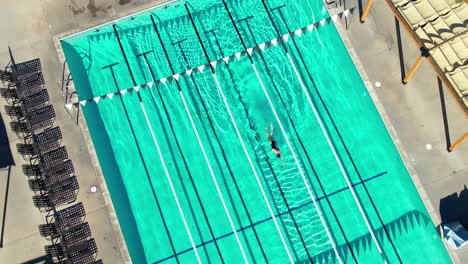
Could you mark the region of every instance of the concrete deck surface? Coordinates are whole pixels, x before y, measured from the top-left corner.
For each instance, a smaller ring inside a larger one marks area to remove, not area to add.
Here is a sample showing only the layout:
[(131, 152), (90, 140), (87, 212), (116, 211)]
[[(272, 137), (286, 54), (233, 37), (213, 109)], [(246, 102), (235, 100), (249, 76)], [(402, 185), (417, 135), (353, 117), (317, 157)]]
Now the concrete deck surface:
[[(452, 153), (447, 152), (436, 76), (428, 64), (424, 62), (406, 86), (401, 85), (400, 71), (394, 21), (390, 11), (383, 1), (375, 1), (366, 24), (360, 24), (357, 13), (350, 18), (349, 30), (344, 33), (372, 83), (379, 81), (382, 85), (374, 90), (393, 127), (392, 134), (396, 136), (411, 173), (419, 179), (417, 184), (426, 194), (425, 199), (436, 225), (440, 223), (439, 204), (442, 198), (462, 190), (468, 179), (468, 141), (461, 145)], [(65, 109), (63, 95), (56, 83), (61, 79), (61, 66), (53, 40), (54, 36), (77, 29), (84, 29), (166, 1), (153, 0), (2, 0), (0, 12), (0, 66), (8, 63), (7, 46), (11, 45), (18, 61), (39, 57), (42, 61), (47, 87), (57, 114), (56, 125), (60, 126), (64, 135), (63, 141), (75, 166), (80, 186), (79, 200), (85, 204), (91, 228), (99, 249), (99, 256), (106, 263), (123, 263), (129, 261), (125, 251), (120, 250), (122, 239), (113, 227), (112, 207), (105, 199), (105, 190), (100, 187), (97, 193), (89, 193), (91, 185), (102, 186), (99, 169), (94, 167), (83, 133)], [(10, 143), (16, 164), (11, 171), (4, 241), (4, 247), (0, 249), (0, 263), (20, 263), (43, 256), (46, 240), (40, 237), (37, 227), (44, 219), (33, 206), (26, 178), (21, 171), (22, 158), (16, 153), (17, 138), (9, 129), (9, 120), (1, 106), (0, 111), (6, 124)], [(446, 91), (446, 102), (452, 142), (468, 129), (468, 122)], [(403, 46), (406, 60), (404, 68), (409, 69), (419, 52), (402, 28)], [(7, 170), (0, 170), (0, 206), (4, 203)], [(462, 259), (468, 259), (468, 247), (453, 253), (455, 262), (462, 263)], [(357, 0), (347, 0), (347, 7), (357, 6)], [(432, 150), (426, 150), (426, 144), (431, 144)], [(5, 103), (0, 98), (0, 106)]]

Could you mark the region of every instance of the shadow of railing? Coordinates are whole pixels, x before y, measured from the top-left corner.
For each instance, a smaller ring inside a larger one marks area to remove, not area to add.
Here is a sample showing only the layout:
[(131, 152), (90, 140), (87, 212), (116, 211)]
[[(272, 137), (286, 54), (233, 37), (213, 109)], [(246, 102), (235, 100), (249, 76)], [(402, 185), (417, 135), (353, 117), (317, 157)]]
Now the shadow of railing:
[[(399, 235), (408, 234), (412, 230), (416, 229), (416, 227), (421, 226), (428, 225), (432, 223), (430, 219), (427, 215), (415, 210), (413, 210), (399, 217), (385, 225), (392, 239), (395, 239)], [(343, 244), (338, 246), (338, 250), (345, 259), (352, 256), (349, 250), (350, 246), (356, 255), (369, 250), (373, 245), (373, 241), (369, 232), (367, 234), (350, 241), (350, 245)], [(324, 263), (337, 262), (333, 249), (331, 249), (314, 256), (313, 263)], [(380, 243), (386, 236), (385, 231), (383, 227), (381, 227), (373, 231)]]

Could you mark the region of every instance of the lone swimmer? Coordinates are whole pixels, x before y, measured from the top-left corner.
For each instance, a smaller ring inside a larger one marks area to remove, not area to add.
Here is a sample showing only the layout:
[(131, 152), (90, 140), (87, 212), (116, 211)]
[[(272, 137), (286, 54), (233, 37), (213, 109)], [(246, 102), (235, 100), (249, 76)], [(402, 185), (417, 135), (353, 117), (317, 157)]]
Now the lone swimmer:
[(271, 124), (270, 127), (270, 131), (269, 133), (267, 128), (265, 128), (265, 132), (271, 146), (272, 150), (272, 152), (274, 152), (278, 158), (282, 159), (282, 155), (280, 150), (277, 146), (277, 142), (276, 141), (273, 137), (273, 124)]

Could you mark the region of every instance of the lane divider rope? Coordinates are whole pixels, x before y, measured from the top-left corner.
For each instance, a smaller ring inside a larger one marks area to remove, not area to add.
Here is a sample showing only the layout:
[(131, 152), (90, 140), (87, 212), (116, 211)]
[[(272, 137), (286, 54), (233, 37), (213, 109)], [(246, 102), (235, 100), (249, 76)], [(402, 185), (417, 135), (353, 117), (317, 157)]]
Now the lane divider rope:
[(159, 79), (154, 82), (150, 82), (121, 90), (119, 92), (115, 92), (102, 95), (87, 99), (79, 100), (78, 102), (66, 104), (66, 107), (71, 108), (71, 106), (84, 106), (88, 103), (94, 103), (98, 104), (101, 100), (105, 100), (107, 99), (112, 100), (114, 96), (123, 96), (134, 91), (138, 92), (141, 89), (151, 88), (155, 83), (155, 87), (160, 84), (166, 85), (168, 83), (179, 80), (180, 76), (185, 75), (190, 76), (197, 73), (203, 73), (206, 67), (212, 66), (214, 69), (218, 63), (224, 63), (228, 64), (232, 60), (240, 60), (244, 55), (251, 56), (253, 52), (263, 52), (268, 48), (275, 47), (286, 43), (289, 41), (289, 37), (297, 37), (301, 38), (307, 32), (311, 33), (314, 29), (317, 30), (321, 27), (324, 27), (332, 21), (335, 23), (343, 18), (353, 14), (355, 7), (345, 10), (344, 10), (344, 11), (323, 19), (317, 22), (308, 25), (272, 39), (271, 40), (235, 53), (218, 60), (213, 61), (208, 64), (199, 65), (199, 66)]

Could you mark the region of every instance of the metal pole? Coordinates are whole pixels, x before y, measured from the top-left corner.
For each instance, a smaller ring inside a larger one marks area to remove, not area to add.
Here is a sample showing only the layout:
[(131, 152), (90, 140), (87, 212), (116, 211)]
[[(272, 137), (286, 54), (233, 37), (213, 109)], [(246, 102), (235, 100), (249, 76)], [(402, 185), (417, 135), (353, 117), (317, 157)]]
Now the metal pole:
[(79, 123), (79, 119), (80, 109), (81, 108), (79, 103), (77, 107), (77, 112), (76, 125), (80, 124)]
[(454, 142), (448, 149), (449, 152), (453, 151), (454, 149), (466, 139), (468, 138), (468, 132), (465, 132), (464, 135), (463, 135)]
[(360, 20), (361, 20), (361, 23), (364, 23), (369, 13), (371, 6), (373, 2), (373, 0), (368, 0), (367, 4), (366, 5)]
[(408, 81), (413, 75), (422, 62), (424, 57), (421, 54), (417, 59), (415, 63), (404, 78), (403, 80), (403, 84), (406, 84)]

